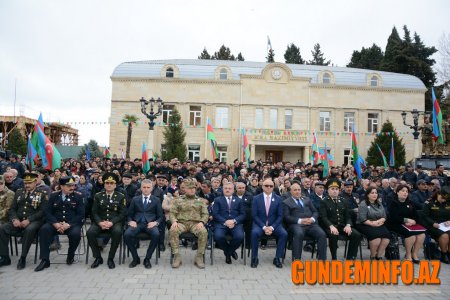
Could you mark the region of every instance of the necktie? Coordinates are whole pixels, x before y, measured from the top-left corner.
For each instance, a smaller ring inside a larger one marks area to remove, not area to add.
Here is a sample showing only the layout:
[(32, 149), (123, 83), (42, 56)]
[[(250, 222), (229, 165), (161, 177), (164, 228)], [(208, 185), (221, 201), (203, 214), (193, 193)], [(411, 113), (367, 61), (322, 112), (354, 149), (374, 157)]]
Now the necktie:
[(109, 195), (107, 195), (107, 201), (110, 202), (111, 198), (111, 196)]
[(268, 217), (270, 206), (270, 197), (268, 196), (266, 196), (265, 206), (266, 208), (266, 214)]
[(148, 197), (144, 197), (144, 207), (146, 207), (148, 203)]
[(229, 211), (231, 210), (231, 198), (229, 197), (227, 197), (227, 200)]

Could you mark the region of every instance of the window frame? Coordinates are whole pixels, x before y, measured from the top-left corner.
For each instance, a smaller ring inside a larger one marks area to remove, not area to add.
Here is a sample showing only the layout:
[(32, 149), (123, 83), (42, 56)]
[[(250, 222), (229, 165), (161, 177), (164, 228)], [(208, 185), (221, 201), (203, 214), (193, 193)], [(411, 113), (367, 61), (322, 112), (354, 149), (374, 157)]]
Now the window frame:
[[(201, 105), (190, 105), (189, 108), (189, 122), (190, 126), (200, 126), (201, 124), (202, 119), (201, 114), (202, 109)], [(197, 107), (201, 110), (193, 110), (193, 107)]]
[[(201, 145), (199, 144), (190, 144), (186, 147), (188, 147), (188, 158), (193, 162), (198, 162), (200, 161), (200, 157)], [(191, 147), (198, 147), (198, 149), (191, 149)]]
[[(255, 108), (255, 128), (258, 129), (262, 129), (264, 125), (264, 109), (262, 108)], [(258, 113), (259, 111), (261, 112), (260, 115), (260, 119), (258, 119), (259, 115)]]
[[(331, 111), (320, 111), (319, 114), (319, 131), (324, 132), (330, 132), (331, 130)], [(328, 117), (322, 116), (322, 113), (328, 113)], [(327, 127), (327, 123), (328, 125), (328, 130)]]
[[(377, 113), (368, 113), (368, 117), (367, 118), (368, 122), (367, 124), (368, 128), (368, 132), (370, 133), (374, 133), (378, 132), (379, 126), (379, 114)], [(372, 117), (369, 115), (376, 115), (376, 117)], [(376, 130), (374, 130), (374, 127), (376, 127)]]
[[(355, 113), (353, 112), (344, 112), (344, 126), (343, 131), (346, 132), (352, 132), (354, 128), (355, 124)], [(348, 114), (352, 114), (352, 117), (348, 116)]]
[[(228, 128), (229, 126), (229, 107), (223, 106), (216, 106), (215, 126), (217, 128)], [(219, 111), (220, 109), (224, 109), (224, 110), (221, 114)], [(224, 113), (226, 109), (226, 117), (224, 117), (225, 113)]]
[[(269, 128), (272, 129), (278, 129), (278, 109), (276, 108), (270, 108), (269, 119)], [(275, 112), (275, 114), (272, 113)]]
[[(288, 130), (291, 130), (293, 125), (293, 109), (285, 109), (285, 124), (284, 128)], [(288, 125), (288, 121), (289, 119), (289, 123)], [(290, 114), (287, 113), (290, 112)]]

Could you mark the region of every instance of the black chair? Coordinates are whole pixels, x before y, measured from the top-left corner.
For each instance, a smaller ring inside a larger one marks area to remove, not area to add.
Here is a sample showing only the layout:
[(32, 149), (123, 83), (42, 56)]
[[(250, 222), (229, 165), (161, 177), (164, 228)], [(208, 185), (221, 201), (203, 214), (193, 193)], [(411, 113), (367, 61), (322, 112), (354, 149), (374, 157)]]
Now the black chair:
[[(278, 238), (276, 236), (272, 235), (268, 236), (264, 234), (260, 237), (259, 242), (260, 244), (261, 240), (266, 239), (267, 241), (271, 240), (275, 240), (277, 244), (278, 242)], [(248, 250), (247, 255), (249, 258), (252, 250), (251, 244), (249, 249)], [(282, 263), (284, 264), (285, 257), (286, 251), (285, 249), (282, 259)]]
[[(347, 251), (349, 238), (348, 237), (348, 236), (339, 234), (341, 235), (338, 236), (338, 241), (345, 241), (344, 255), (344, 259), (347, 255)], [(362, 246), (360, 241), (359, 246), (360, 260), (363, 260), (362, 253)]]
[[(122, 261), (122, 256), (123, 238), (123, 233), (122, 233), (119, 246), (119, 265), (121, 265)], [(111, 233), (107, 232), (101, 232), (97, 237), (97, 239), (111, 238)], [(89, 252), (90, 248), (88, 245), (86, 252), (86, 262), (84, 263), (88, 264), (89, 256)]]
[[(303, 241), (304, 242), (309, 242), (312, 244), (311, 259), (313, 259), (315, 253), (317, 241), (313, 238), (308, 235), (305, 235)], [(283, 258), (285, 258), (287, 250), (292, 250), (293, 235), (292, 235), (291, 231), (288, 231), (288, 238), (286, 244), (286, 248), (285, 246)], [(292, 259), (293, 261), (293, 257), (291, 253)], [(303, 244), (300, 246), (303, 247)]]
[[(184, 232), (179, 235), (179, 239), (181, 240), (182, 239), (189, 241), (193, 243), (198, 241), (198, 239), (196, 235), (190, 232)], [(170, 264), (172, 264), (174, 255), (171, 252), (170, 260)], [(211, 261), (211, 266), (213, 263), (213, 257), (211, 253), (210, 255)], [(211, 233), (212, 235), (212, 230), (209, 230), (208, 228), (208, 238)], [(204, 260), (205, 260), (206, 254), (206, 250), (205, 248)], [(211, 252), (213, 251), (213, 247), (211, 247)]]
[[(144, 232), (141, 232), (136, 235), (136, 238), (139, 244), (140, 241), (150, 241), (151, 239), (150, 235), (148, 233)], [(123, 249), (123, 253), (122, 262), (126, 261), (125, 260), (125, 252), (127, 252), (127, 256), (128, 258), (130, 253), (128, 248), (125, 243)], [(157, 266), (158, 262), (158, 261), (160, 257), (160, 252), (158, 244), (156, 248), (155, 263)]]
[[(10, 234), (10, 248), (11, 256), (15, 255), (14, 254), (13, 249), (13, 239), (14, 237), (15, 252), (16, 256), (19, 256), (18, 251), (18, 239), (16, 238), (20, 238), (24, 236), (23, 235), (21, 232), (14, 232)], [(39, 239), (38, 241), (39, 235), (37, 230), (33, 243), (35, 244), (35, 251), (34, 264), (38, 263), (37, 262), (38, 251), (39, 243)]]
[[(243, 254), (245, 254), (245, 245), (246, 247), (245, 240), (245, 230), (244, 233), (244, 238), (241, 244), (241, 260), (242, 258), (245, 266), (246, 264), (246, 260), (247, 256)], [(213, 238), (212, 243), (210, 256), (211, 260), (211, 265), (213, 265), (214, 256), (215, 242)], [(232, 236), (228, 234), (225, 235), (227, 242), (229, 242), (232, 240)], [(213, 231), (210, 230), (209, 233), (210, 231), (212, 236), (213, 235)]]

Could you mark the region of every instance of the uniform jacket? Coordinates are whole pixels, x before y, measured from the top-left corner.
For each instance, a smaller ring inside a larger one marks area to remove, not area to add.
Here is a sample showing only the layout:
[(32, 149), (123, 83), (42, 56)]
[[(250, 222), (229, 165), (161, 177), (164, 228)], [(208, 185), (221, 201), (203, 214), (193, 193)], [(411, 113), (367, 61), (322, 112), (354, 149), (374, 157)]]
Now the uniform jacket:
[(192, 198), (187, 198), (184, 194), (173, 201), (169, 216), (171, 223), (178, 222), (202, 222), (206, 224), (208, 220), (209, 216), (207, 205), (205, 203), (205, 199), (195, 196)]
[(236, 220), (237, 224), (242, 224), (245, 219), (245, 210), (243, 202), (241, 199), (235, 196), (231, 196), (231, 205), (229, 208), (227, 200), (225, 196), (222, 196), (215, 199), (212, 208), (212, 213), (213, 217), (214, 225), (218, 227), (225, 227), (224, 223), (228, 220), (232, 219)]
[(0, 224), (5, 223), (9, 221), (8, 214), (8, 212), (11, 206), (14, 199), (15, 194), (14, 192), (10, 190), (5, 186), (3, 190), (3, 191), (0, 192)]
[(95, 223), (99, 223), (103, 221), (110, 221), (114, 224), (121, 222), (123, 222), (126, 218), (127, 213), (126, 208), (126, 199), (124, 195), (115, 191), (113, 193), (109, 201), (108, 200), (106, 192), (102, 190), (102, 192), (96, 194), (93, 201), (91, 217)]
[(337, 204), (330, 196), (326, 196), (321, 203), (320, 208), (319, 220), (322, 227), (329, 229), (330, 225), (339, 226), (345, 226), (348, 224), (352, 225), (350, 210), (347, 205), (345, 201), (342, 197), (337, 196)]
[(424, 226), (428, 228), (432, 228), (434, 223), (440, 223), (445, 222), (450, 220), (450, 202), (448, 199), (445, 203), (441, 203), (436, 200), (430, 200), (426, 201), (423, 209), (423, 220)]
[(266, 213), (265, 200), (266, 194), (262, 193), (253, 197), (252, 210), (252, 214), (253, 224), (262, 229), (265, 226), (272, 226), (275, 230), (278, 226), (282, 225), (283, 215), (282, 201), (280, 197), (273, 193), (271, 198), (269, 212), (267, 216)]
[(22, 221), (27, 219), (31, 222), (36, 221), (43, 221), (44, 215), (44, 210), (47, 200), (47, 196), (43, 193), (35, 190), (28, 194), (28, 197), (25, 189), (19, 189), (16, 193), (13, 201), (9, 210), (9, 220), (11, 221), (15, 219)]
[(69, 195), (67, 200), (63, 202), (62, 195), (62, 191), (58, 191), (51, 194), (47, 205), (45, 210), (45, 214), (47, 223), (54, 224), (54, 223), (63, 222), (69, 223), (69, 225), (77, 225), (81, 226), (84, 222), (85, 210), (82, 194), (76, 191)]

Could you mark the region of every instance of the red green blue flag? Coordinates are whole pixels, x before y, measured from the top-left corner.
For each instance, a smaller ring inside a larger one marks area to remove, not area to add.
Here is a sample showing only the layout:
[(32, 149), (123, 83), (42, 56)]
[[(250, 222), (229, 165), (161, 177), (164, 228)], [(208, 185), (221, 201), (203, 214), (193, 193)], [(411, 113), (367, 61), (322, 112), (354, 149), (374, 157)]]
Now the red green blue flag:
[(208, 117), (207, 119), (207, 139), (210, 140), (211, 144), (213, 161), (214, 160), (218, 157), (218, 155), (217, 142), (211, 122), (211, 121)]
[(435, 141), (441, 144), (443, 144), (444, 143), (442, 131), (442, 112), (440, 108), (439, 103), (435, 95), (434, 89), (432, 86), (432, 109), (433, 129), (433, 137)]
[(243, 155), (244, 159), (247, 163), (247, 166), (251, 165), (250, 164), (250, 152), (248, 140), (246, 133), (246, 132), (245, 128), (242, 129), (243, 141)]
[(390, 163), (389, 163), (391, 167), (395, 166), (395, 157), (394, 144), (393, 139), (392, 137), (391, 143), (390, 158)]
[(142, 165), (143, 173), (146, 174), (150, 171), (150, 164), (148, 158), (148, 154), (146, 149), (146, 145), (147, 144), (143, 143), (142, 148)]

